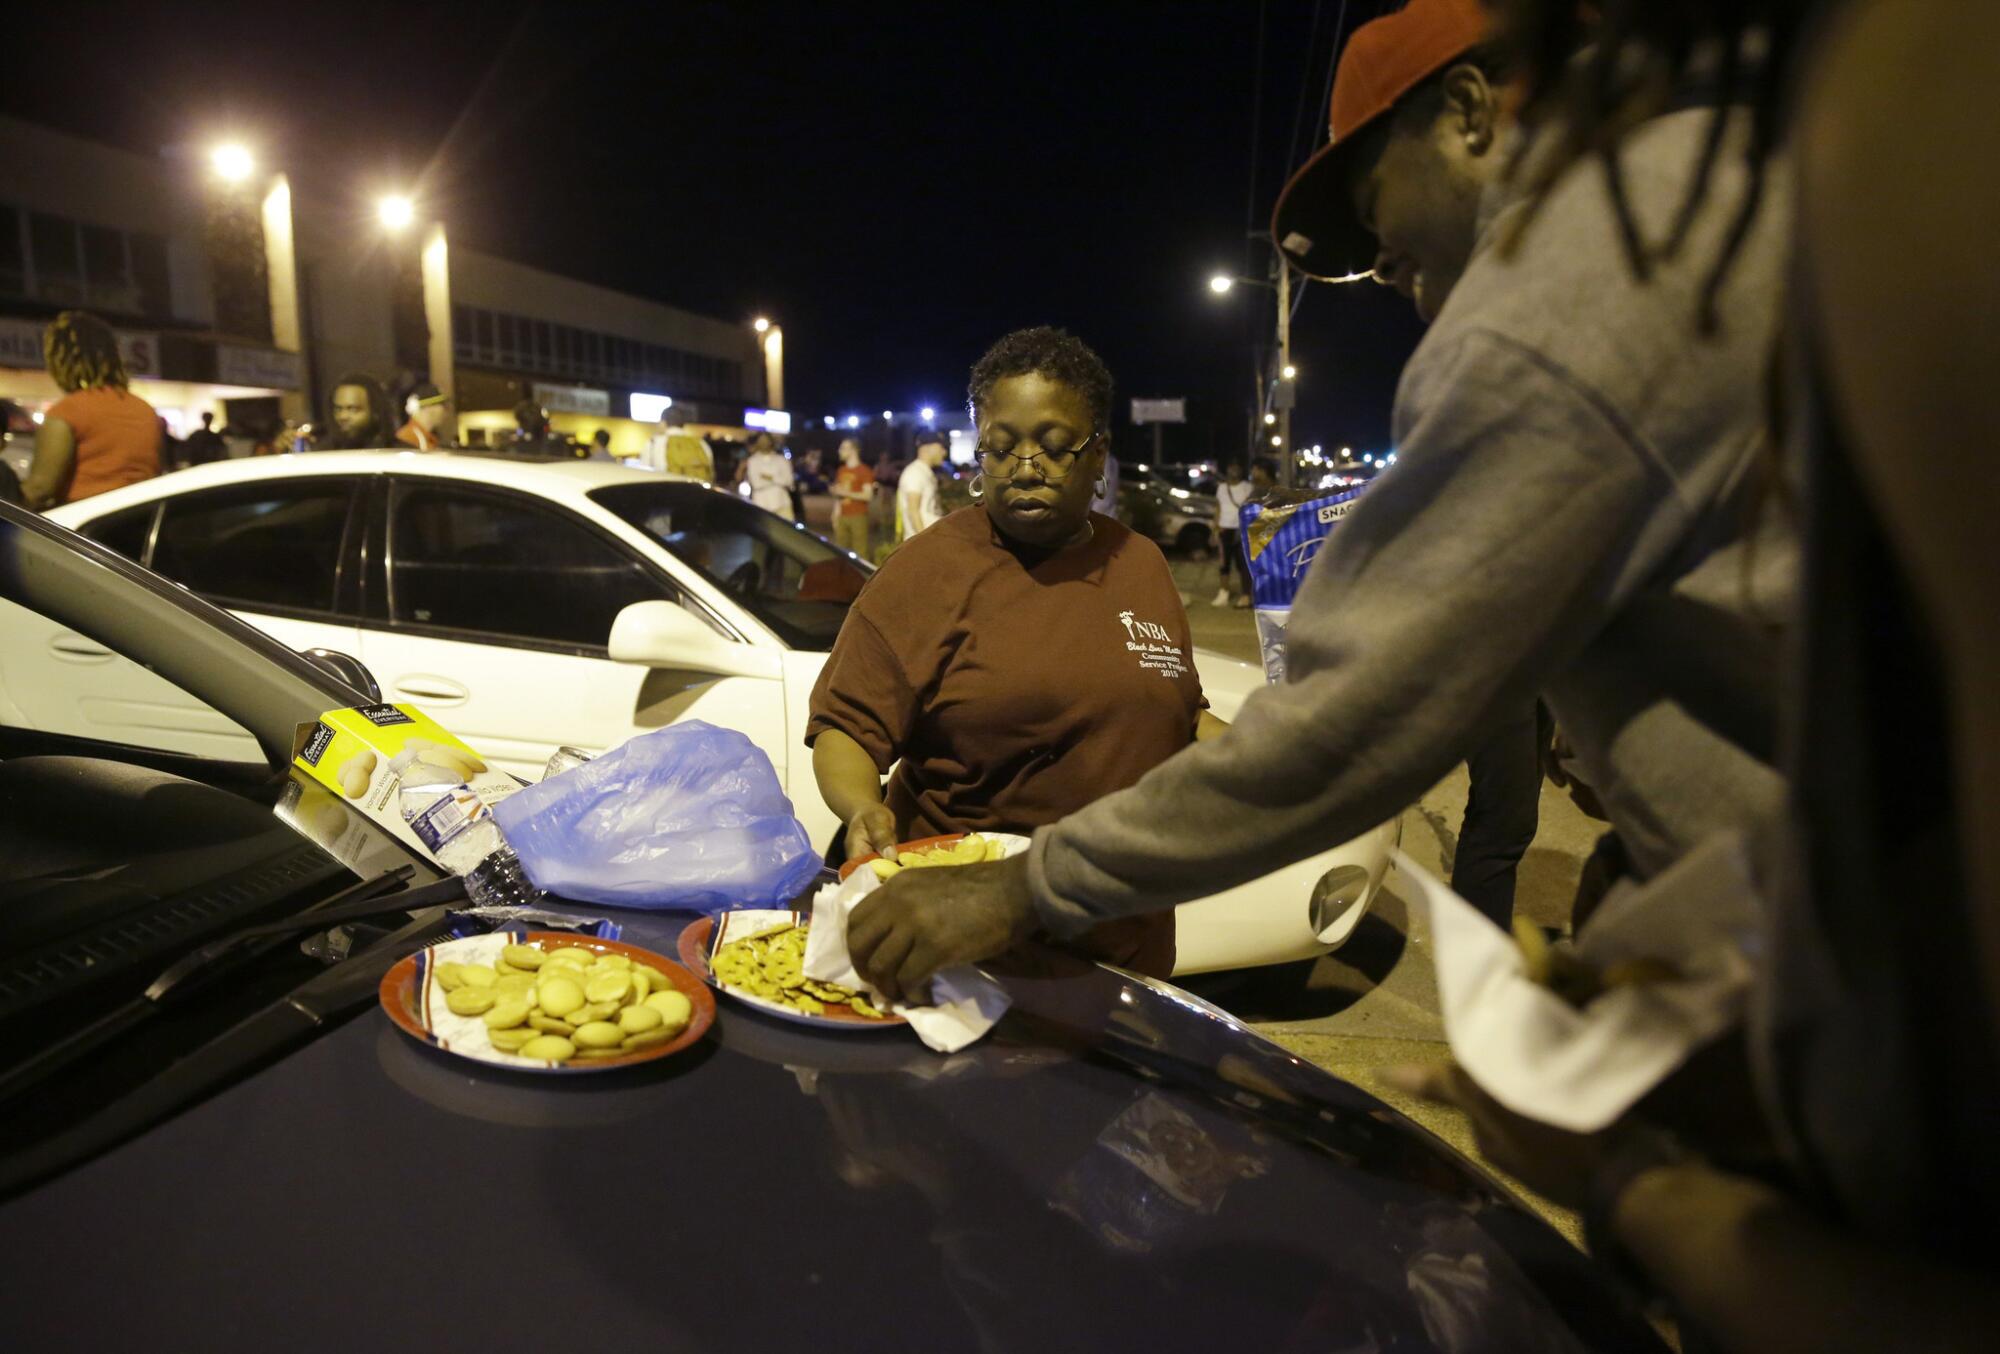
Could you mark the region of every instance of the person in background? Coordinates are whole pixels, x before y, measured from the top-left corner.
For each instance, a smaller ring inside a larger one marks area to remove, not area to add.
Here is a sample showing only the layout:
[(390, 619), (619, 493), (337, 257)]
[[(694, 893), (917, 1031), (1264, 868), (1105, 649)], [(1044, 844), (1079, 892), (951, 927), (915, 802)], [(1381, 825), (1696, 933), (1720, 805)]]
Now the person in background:
[(580, 454), (587, 459), (612, 463), (616, 459), (610, 451), (611, 434), (608, 429), (599, 428), (594, 433), (588, 449), (580, 449)]
[(104, 322), (82, 311), (61, 313), (43, 334), (46, 368), (65, 395), (48, 410), (36, 435), (34, 457), (20, 491), (27, 507), (40, 510), (89, 497), (159, 475), (161, 426), (154, 407), (128, 390), (128, 378), (115, 333)]
[(1227, 606), (1232, 601), (1231, 576), (1240, 577), (1247, 597), (1247, 579), (1241, 559), (1239, 542), (1241, 509), (1255, 491), (1244, 475), (1242, 463), (1232, 461), (1225, 469), (1224, 482), (1217, 487), (1216, 494), (1218, 509), (1217, 526), (1219, 541), (1219, 589), (1211, 605), (1217, 607)]
[(331, 393), (326, 438), (319, 444), (322, 449), (333, 450), (386, 448), (394, 444), (393, 427), (388, 399), (379, 382), (363, 373), (350, 373), (339, 378)]
[[(979, 429), (980, 459), (973, 506), (913, 534), (868, 582), (851, 608), (812, 695), (806, 736), (821, 794), (847, 827), (830, 855), (843, 859), (877, 851), (893, 859), (897, 842), (942, 833), (984, 830), (1025, 833), (1132, 782), (1175, 752), (1224, 727), (1205, 710), (1186, 615), (1165, 557), (1152, 541), (1089, 509), (1109, 432), (1112, 380), (1098, 356), (1078, 338), (1056, 328), (1015, 331), (998, 341), (972, 369), (969, 396)], [(1169, 913), (1103, 927), (1081, 941), (1085, 952), (1160, 977), (1172, 971), (1174, 924)]]
[(896, 494), (897, 523), (899, 539), (906, 541), (944, 517), (937, 485), (936, 467), (942, 464), (946, 456), (945, 435), (931, 428), (918, 435), (914, 458), (904, 470), (898, 482)]
[(190, 466), (207, 464), (226, 459), (227, 451), (224, 441), (214, 428), (214, 415), (212, 411), (204, 411), (200, 417), (200, 427), (188, 436), (184, 444), (184, 456), (186, 464)]
[(670, 406), (662, 411), (658, 432), (648, 442), (644, 463), (650, 468), (714, 484), (717, 480), (715, 452), (708, 440), (686, 426), (686, 415), (680, 408)]
[(548, 413), (535, 401), (525, 400), (517, 403), (514, 412), (517, 426), (514, 441), (509, 449), (517, 454), (533, 456), (565, 456), (570, 453), (566, 441), (552, 432)]
[(750, 488), (752, 502), (788, 520), (795, 520), (791, 493), (794, 477), (791, 463), (779, 448), (774, 437), (766, 432), (759, 432), (753, 440), (744, 468), (745, 481)]
[(869, 515), (875, 562), (879, 564), (899, 543), (896, 521), (896, 489), (900, 471), (888, 452), (884, 451), (874, 462), (875, 494), (869, 505)]
[(842, 438), (838, 448), (839, 466), (831, 489), (835, 502), (833, 518), (833, 537), (835, 545), (865, 560), (871, 559), (869, 547), (869, 505), (876, 492), (874, 472), (862, 463), (859, 442), (852, 438)]
[(396, 441), (423, 451), (437, 450), (452, 445), (450, 400), (434, 383), (424, 382), (411, 391), (405, 402), (408, 418), (396, 435)]
[[(1737, 162), (1717, 164), (1709, 194), (1684, 218), (1685, 188), (1715, 129), (1708, 109), (1669, 108), (1629, 135), (1616, 181), (1581, 163), (1537, 201), (1517, 174), (1505, 59), (1491, 55), (1489, 14), (1479, 0), (1417, 0), (1354, 31), (1335, 69), (1328, 144), (1289, 184), (1273, 220), (1275, 241), (1315, 277), (1368, 271), (1412, 300), (1431, 327), (1399, 378), (1394, 416), (1398, 463), (1378, 477), (1311, 562), (1289, 615), (1286, 680), (1251, 694), (1229, 734), (1175, 755), (1137, 783), (1037, 832), (1031, 850), (1002, 862), (898, 875), (856, 908), (848, 932), (857, 967), (891, 998), (1038, 925), (1060, 935), (1231, 888), (1367, 830), (1411, 803), (1540, 696), (1549, 703), (1643, 881), (1664, 873), (1717, 833), (1772, 816), (1783, 801), (1774, 702), (1798, 555), (1790, 519), (1763, 511), (1768, 362), (1779, 327), (1792, 198), (1781, 174), (1755, 183)], [(1618, 222), (1681, 240), (1637, 279)], [(1707, 262), (1728, 242), (1734, 257), (1718, 288)], [(1561, 128), (1529, 130), (1528, 153), (1544, 152)], [(1719, 321), (1696, 340), (1689, 317), (1708, 306)]]

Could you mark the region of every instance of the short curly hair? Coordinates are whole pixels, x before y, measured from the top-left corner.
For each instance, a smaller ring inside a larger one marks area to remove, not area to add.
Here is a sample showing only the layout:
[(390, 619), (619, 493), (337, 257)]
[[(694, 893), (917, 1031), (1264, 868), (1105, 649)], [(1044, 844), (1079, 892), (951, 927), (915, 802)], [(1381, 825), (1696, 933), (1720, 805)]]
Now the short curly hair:
[(1108, 431), (1114, 386), (1110, 372), (1098, 354), (1077, 337), (1055, 326), (1037, 326), (1010, 332), (991, 346), (972, 368), (969, 385), (970, 406), (976, 418), (996, 382), (1032, 373), (1069, 387), (1082, 396), (1091, 415), (1094, 433)]

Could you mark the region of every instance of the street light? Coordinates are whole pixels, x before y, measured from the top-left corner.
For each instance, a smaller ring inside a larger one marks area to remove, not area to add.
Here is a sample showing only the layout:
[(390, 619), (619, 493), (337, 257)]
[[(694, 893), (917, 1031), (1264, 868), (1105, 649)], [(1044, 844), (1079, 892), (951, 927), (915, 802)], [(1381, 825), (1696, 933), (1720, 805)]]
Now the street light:
[(1297, 374), (1297, 368), (1293, 365), (1288, 364), (1282, 367), (1281, 375), (1284, 380), (1292, 380), (1296, 378)]
[(1209, 280), (1209, 286), (1212, 292), (1218, 295), (1227, 294), (1235, 284), (1235, 279), (1225, 274), (1214, 274)]
[(926, 422), (932, 422), (935, 418), (936, 411), (933, 407), (927, 406), (921, 409), (920, 414), (921, 418)]
[(212, 168), (218, 177), (227, 182), (239, 183), (249, 178), (255, 167), (254, 159), (247, 147), (239, 143), (231, 142), (216, 146), (211, 152), (210, 159)]
[(851, 429), (857, 429), (860, 425), (860, 419), (858, 415), (849, 415), (846, 420), (846, 426)]
[(414, 220), (415, 208), (413, 201), (407, 195), (391, 194), (378, 199), (377, 216), (382, 225), (391, 230), (400, 230), (408, 226)]
[(1263, 415), (1263, 421), (1266, 426), (1274, 425), (1277, 421), (1277, 417), (1275, 413), (1266, 411)]
[(1281, 436), (1273, 435), (1270, 440), (1270, 443), (1274, 448), (1282, 446), (1283, 440)]
[(771, 322), (767, 317), (759, 316), (754, 319), (753, 326), (755, 332), (762, 334), (768, 331), (771, 326)]

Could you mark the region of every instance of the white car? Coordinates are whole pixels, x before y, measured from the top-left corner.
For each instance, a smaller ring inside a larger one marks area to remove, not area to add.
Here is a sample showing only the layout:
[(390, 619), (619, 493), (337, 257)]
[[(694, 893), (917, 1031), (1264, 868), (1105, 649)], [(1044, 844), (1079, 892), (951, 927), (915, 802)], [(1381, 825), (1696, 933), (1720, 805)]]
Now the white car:
[[(502, 769), (533, 779), (559, 745), (600, 752), (637, 734), (691, 717), (742, 731), (767, 753), (814, 842), (829, 843), (839, 824), (820, 798), (803, 738), (811, 690), (867, 567), (799, 526), (699, 482), (604, 462), (370, 450), (242, 459), (191, 468), (59, 508), (48, 517), (139, 561), (297, 649), (349, 654), (376, 677), (383, 700), (419, 704)], [(1380, 887), (1397, 830), (1394, 823), (1264, 879), (1178, 909), (1179, 973), (1280, 963), (1325, 952), (1346, 938)], [(17, 672), (46, 647), (44, 681), (76, 685), (76, 734), (156, 745), (193, 717), (119, 690), (87, 690), (93, 674), (56, 652), (56, 640), (7, 638)], [(1226, 721), (1264, 679), (1260, 669), (1198, 649), (1194, 661), (1214, 711)], [(221, 734), (205, 727), (182, 731), (212, 753)]]

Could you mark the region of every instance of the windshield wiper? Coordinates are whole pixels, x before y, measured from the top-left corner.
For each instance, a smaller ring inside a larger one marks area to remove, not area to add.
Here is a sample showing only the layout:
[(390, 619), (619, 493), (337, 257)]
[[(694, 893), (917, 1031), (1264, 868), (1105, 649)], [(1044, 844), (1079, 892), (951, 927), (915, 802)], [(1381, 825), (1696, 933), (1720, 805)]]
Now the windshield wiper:
[(350, 885), (313, 909), (282, 921), (243, 928), (197, 948), (164, 970), (142, 994), (56, 1042), (24, 1062), (0, 1074), (0, 1108), (4, 1108), (60, 1070), (157, 1015), (172, 1002), (199, 988), (204, 982), (260, 954), (286, 937), (322, 931), (340, 923), (393, 913), (408, 912), (463, 897), (463, 881), (454, 877), (416, 888), (396, 888), (408, 880), (414, 870), (407, 864)]
[(335, 964), (200, 1047), (122, 1097), (56, 1137), (0, 1159), (0, 1201), (114, 1147), (159, 1122), (207, 1098), (317, 1035), (326, 1025), (375, 1000), (383, 974), (406, 955), (440, 939), (448, 929), (450, 885), (463, 885), (456, 878), (393, 895), (397, 902), (425, 894), (446, 899), (417, 913), (405, 926), (365, 950)]

